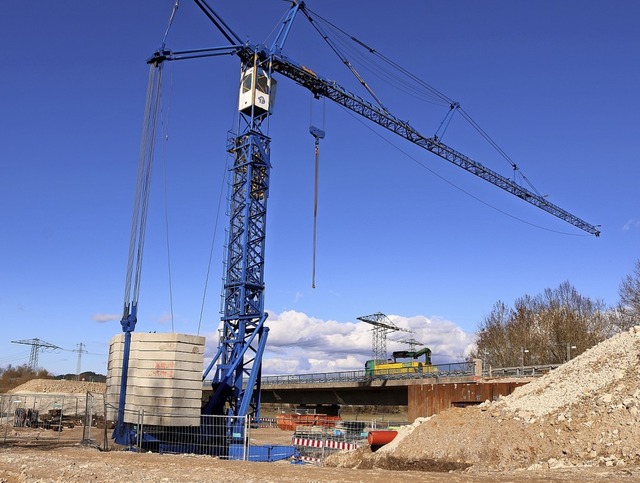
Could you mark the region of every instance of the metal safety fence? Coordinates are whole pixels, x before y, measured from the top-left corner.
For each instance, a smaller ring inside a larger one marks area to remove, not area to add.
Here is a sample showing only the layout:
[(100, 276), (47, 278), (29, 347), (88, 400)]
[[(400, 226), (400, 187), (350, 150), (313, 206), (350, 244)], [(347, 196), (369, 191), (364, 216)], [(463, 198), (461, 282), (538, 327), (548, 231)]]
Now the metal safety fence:
[(0, 394), (0, 437), (4, 443), (25, 441), (43, 444), (53, 442), (73, 442), (90, 441), (103, 434), (106, 427), (104, 399), (101, 395), (94, 395), (90, 393), (79, 395), (36, 393), (19, 393), (17, 394)]
[(388, 421), (368, 420), (343, 420), (342, 418), (317, 414), (286, 414), (278, 416), (278, 428), (293, 430), (292, 442), (296, 449), (297, 457), (302, 463), (323, 464), (326, 457), (340, 451), (353, 450), (367, 444), (368, 431), (390, 427)]
[[(350, 421), (335, 417), (313, 414), (289, 415), (253, 420), (249, 417), (237, 417), (198, 415), (195, 424), (187, 425), (170, 424), (186, 416), (139, 410), (125, 410), (126, 429), (130, 436), (128, 445), (116, 445), (113, 439), (117, 408), (105, 403), (104, 394), (62, 395), (36, 393), (32, 394), (0, 394), (0, 440), (6, 444), (72, 445), (83, 444), (92, 446), (104, 451), (125, 450), (137, 452), (181, 453), (208, 455), (224, 459), (255, 461), (274, 461), (284, 459), (301, 462), (321, 464), (326, 457), (338, 451), (354, 449), (366, 443), (368, 431), (388, 427), (388, 421)], [(271, 442), (269, 438), (275, 438), (276, 443)]]
[[(216, 456), (222, 458), (247, 459), (247, 443), (250, 438), (251, 428), (248, 417), (236, 417), (205, 415), (198, 415), (194, 419), (193, 414), (187, 415), (140, 410), (125, 410), (124, 418), (130, 438), (129, 449), (141, 452), (152, 452), (176, 454), (195, 454)], [(117, 414), (117, 408), (110, 407), (107, 414)], [(184, 424), (184, 420), (190, 420), (189, 424)]]

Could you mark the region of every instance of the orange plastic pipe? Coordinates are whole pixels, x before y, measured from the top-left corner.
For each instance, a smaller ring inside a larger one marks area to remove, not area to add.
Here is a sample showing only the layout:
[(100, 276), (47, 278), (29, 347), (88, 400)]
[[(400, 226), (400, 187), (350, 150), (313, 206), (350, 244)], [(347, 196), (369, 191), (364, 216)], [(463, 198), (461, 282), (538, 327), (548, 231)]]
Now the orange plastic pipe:
[(367, 440), (370, 446), (381, 446), (391, 442), (397, 435), (397, 431), (387, 430), (376, 430), (374, 431), (369, 431)]

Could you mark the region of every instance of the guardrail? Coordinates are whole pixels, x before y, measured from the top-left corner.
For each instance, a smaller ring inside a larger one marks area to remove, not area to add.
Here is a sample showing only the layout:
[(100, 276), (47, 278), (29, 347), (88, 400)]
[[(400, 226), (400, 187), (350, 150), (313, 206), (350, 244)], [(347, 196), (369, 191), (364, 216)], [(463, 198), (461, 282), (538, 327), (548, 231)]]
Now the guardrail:
[[(470, 377), (476, 375), (475, 362), (461, 362), (455, 363), (442, 364), (431, 366), (435, 369), (431, 372), (414, 372), (398, 373), (379, 371), (373, 376), (366, 374), (365, 370), (322, 373), (263, 376), (261, 380), (262, 386), (297, 385), (344, 383), (365, 383), (382, 380), (423, 379), (428, 379), (438, 381), (442, 378), (459, 377)], [(551, 364), (547, 365), (494, 368), (485, 368), (482, 372), (482, 376), (486, 378), (519, 377), (536, 377), (541, 376), (558, 367), (560, 364)], [(203, 381), (203, 387), (210, 388), (210, 381)]]
[(498, 368), (489, 368), (483, 371), (483, 377), (536, 377), (541, 376), (560, 366), (560, 364), (549, 364), (547, 365), (510, 367)]
[[(437, 380), (448, 377), (467, 377), (475, 375), (475, 362), (461, 362), (457, 363), (440, 364), (432, 366), (432, 372), (412, 372), (398, 373), (378, 371), (374, 376), (367, 375), (365, 370), (323, 373), (265, 376), (261, 380), (262, 386), (289, 385), (329, 384), (343, 382), (369, 382), (379, 380), (426, 379)], [(499, 378), (504, 377), (536, 377), (541, 376), (558, 367), (559, 363), (546, 365), (493, 368), (489, 367), (482, 372), (483, 377)]]
[(367, 375), (365, 370), (324, 373), (268, 376), (263, 376), (261, 379), (262, 386), (273, 385), (284, 385), (327, 384), (341, 382), (368, 382), (380, 380), (423, 379), (438, 379), (444, 377), (460, 377), (471, 376), (475, 374), (475, 364), (472, 362), (461, 362), (435, 365), (431, 367), (429, 372), (409, 372), (397, 373), (392, 370), (386, 371), (377, 371), (375, 375)]

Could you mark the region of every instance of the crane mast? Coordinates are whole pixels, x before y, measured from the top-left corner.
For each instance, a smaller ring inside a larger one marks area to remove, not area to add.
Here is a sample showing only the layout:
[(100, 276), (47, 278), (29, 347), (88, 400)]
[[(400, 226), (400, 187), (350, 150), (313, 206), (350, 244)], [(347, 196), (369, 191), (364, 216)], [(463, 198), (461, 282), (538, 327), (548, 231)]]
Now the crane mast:
[(228, 151), (234, 155), (230, 201), (230, 221), (226, 251), (226, 267), (224, 283), (224, 312), (222, 318), (222, 332), (218, 353), (209, 367), (219, 362), (213, 381), (214, 392), (204, 409), (205, 414), (227, 414), (234, 415), (259, 414), (261, 361), (269, 329), (264, 325), (267, 315), (264, 309), (264, 256), (267, 206), (270, 171), (270, 138), (263, 133), (262, 125), (269, 114), (273, 99), (274, 85), (255, 57), (251, 63), (243, 63), (239, 102), (240, 122), (244, 127), (243, 131), (228, 140)]

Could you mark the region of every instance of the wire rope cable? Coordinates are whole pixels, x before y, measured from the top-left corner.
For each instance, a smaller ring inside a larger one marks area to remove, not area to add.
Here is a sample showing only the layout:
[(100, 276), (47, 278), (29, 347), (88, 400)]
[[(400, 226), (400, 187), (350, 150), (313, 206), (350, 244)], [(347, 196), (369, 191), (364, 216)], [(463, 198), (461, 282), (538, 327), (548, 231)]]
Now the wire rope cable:
[(159, 93), (161, 89), (163, 64), (155, 65), (151, 64), (149, 72), (145, 108), (145, 114), (143, 118), (142, 136), (139, 155), (135, 197), (132, 218), (127, 270), (124, 295), (124, 315), (129, 316), (132, 308), (136, 307), (138, 302), (145, 234), (148, 203), (155, 142), (155, 132), (157, 124), (159, 105)]
[[(496, 151), (500, 156), (504, 158), (514, 171), (514, 182), (518, 182), (515, 175), (519, 173), (523, 181), (530, 187), (532, 191), (541, 196), (539, 192), (511, 158), (465, 110), (461, 108), (460, 104), (403, 67), (364, 42), (353, 36), (318, 14), (305, 7), (303, 11), (314, 27), (323, 37), (328, 36), (327, 30), (338, 34), (333, 41), (334, 45), (339, 44), (355, 58), (360, 60), (362, 65), (370, 72), (393, 87), (411, 94), (412, 98), (417, 98), (438, 104), (448, 105), (450, 109), (441, 123), (436, 133), (441, 139), (452, 121), (455, 111), (459, 111), (463, 119), (469, 123)], [(405, 81), (403, 77), (399, 76), (368, 61), (344, 39), (348, 39), (393, 68), (415, 84), (411, 84)], [(420, 86), (423, 90), (420, 96), (416, 90), (416, 86)], [(319, 24), (325, 25), (325, 29), (318, 28)], [(340, 54), (341, 59), (346, 54)]]
[[(217, 233), (217, 229), (222, 209), (225, 189), (225, 185), (230, 190), (230, 182), (228, 178), (230, 171), (230, 162), (231, 156), (227, 155), (226, 160), (222, 167), (223, 171), (221, 178), (221, 183), (218, 198), (218, 203), (212, 233), (212, 237), (210, 247), (201, 303), (198, 322), (197, 335), (199, 335), (201, 330), (208, 291), (208, 287), (213, 259), (214, 249), (216, 245)], [(232, 119), (232, 126), (236, 125), (238, 114), (234, 107)], [(221, 298), (224, 297), (224, 283), (221, 288), (222, 291)], [(227, 191), (227, 197), (230, 195)], [(222, 308), (219, 310), (222, 312)]]
[(166, 45), (166, 41), (176, 13), (179, 7), (179, 0), (175, 0), (169, 19), (167, 27), (163, 36), (162, 42), (160, 51), (164, 50), (164, 49)]
[(314, 126), (313, 119), (313, 105), (314, 97), (312, 94), (310, 108), (310, 126), (309, 131), (315, 139), (314, 148), (314, 187), (313, 210), (312, 246), (312, 288), (316, 288), (316, 264), (317, 242), (317, 223), (319, 191), (319, 157), (320, 153), (319, 146), (320, 139), (325, 138), (325, 125), (326, 117), (325, 102), (323, 98), (322, 111), (322, 128), (320, 129)]
[[(172, 68), (171, 72), (170, 81), (169, 96), (167, 102), (166, 125), (165, 123), (162, 109), (160, 115), (162, 143), (163, 178), (164, 184), (164, 206), (165, 228), (166, 249), (168, 277), (169, 302), (170, 308), (171, 331), (175, 333), (174, 316), (174, 307), (172, 270), (171, 257), (170, 228), (168, 203), (168, 188), (167, 165), (166, 147), (169, 140), (169, 118), (173, 86), (173, 75), (176, 70)], [(162, 102), (159, 103), (162, 107)]]
[(508, 217), (527, 225), (546, 231), (567, 236), (583, 237), (590, 236), (587, 234), (579, 234), (566, 232), (545, 227), (525, 220), (509, 213), (485, 201), (465, 190), (430, 168), (422, 162), (414, 157), (394, 143), (375, 130), (361, 119), (353, 114), (350, 110), (343, 108), (347, 113), (385, 142), (421, 167), (429, 172), (441, 180), (464, 194), (486, 206)]

